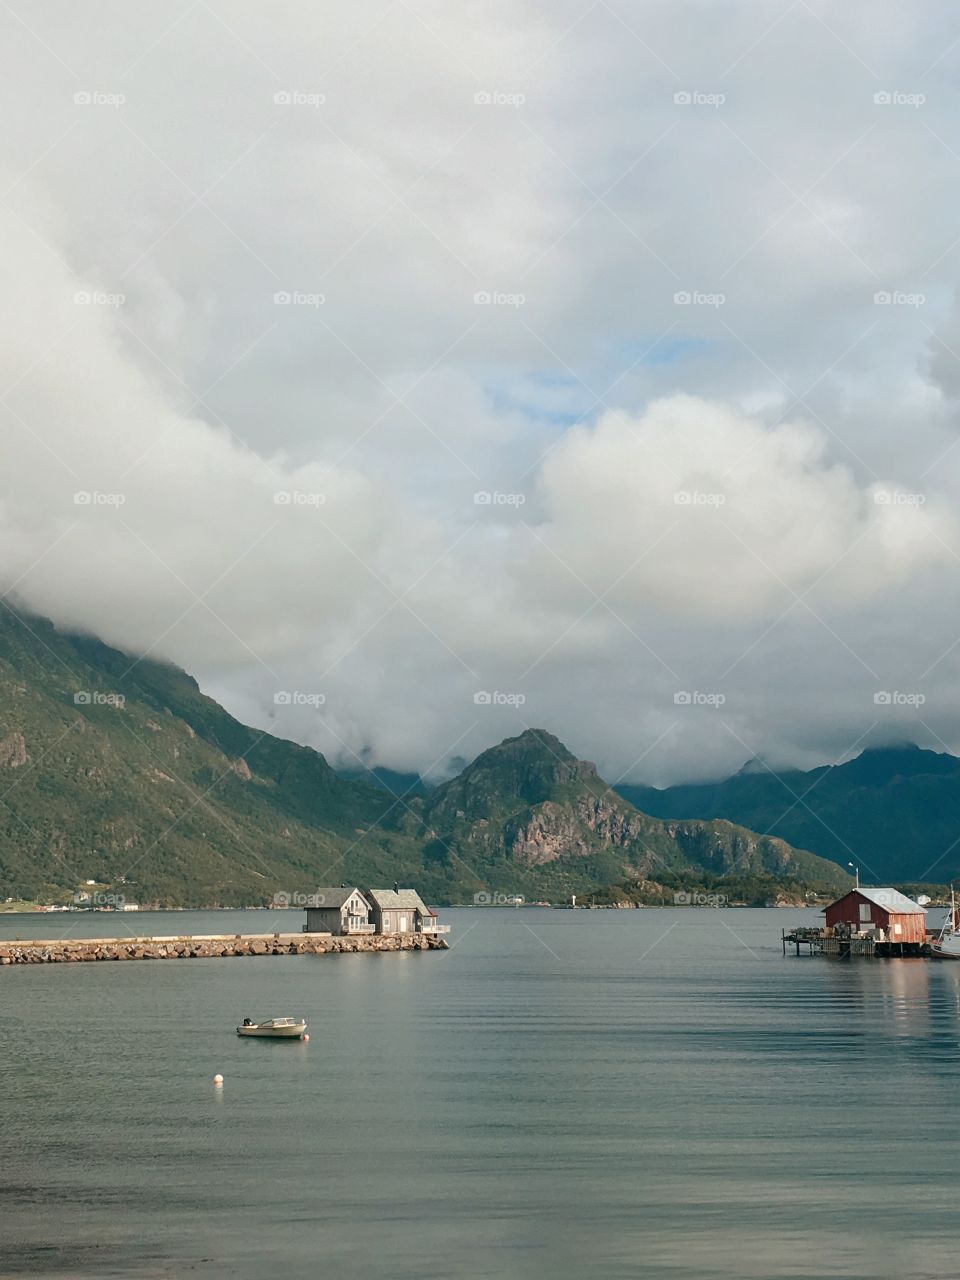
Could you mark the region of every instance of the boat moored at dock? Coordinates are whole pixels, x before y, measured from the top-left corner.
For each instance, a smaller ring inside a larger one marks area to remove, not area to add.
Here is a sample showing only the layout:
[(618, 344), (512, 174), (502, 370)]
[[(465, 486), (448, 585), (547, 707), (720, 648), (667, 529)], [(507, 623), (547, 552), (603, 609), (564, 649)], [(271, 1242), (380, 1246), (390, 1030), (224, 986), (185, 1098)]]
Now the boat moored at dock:
[(935, 958), (950, 960), (960, 960), (960, 921), (958, 917), (954, 891), (951, 885), (951, 907), (938, 936), (932, 940), (929, 945), (930, 954)]

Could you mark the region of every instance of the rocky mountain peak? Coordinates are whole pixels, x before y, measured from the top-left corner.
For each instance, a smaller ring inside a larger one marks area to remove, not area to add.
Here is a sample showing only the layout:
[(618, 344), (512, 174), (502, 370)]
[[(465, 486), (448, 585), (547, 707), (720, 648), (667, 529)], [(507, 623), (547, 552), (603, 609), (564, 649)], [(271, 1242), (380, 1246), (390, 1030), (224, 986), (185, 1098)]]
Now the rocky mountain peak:
[(572, 785), (600, 793), (606, 791), (606, 784), (600, 780), (592, 763), (578, 760), (559, 739), (544, 730), (530, 729), (483, 752), (455, 778), (436, 789), (426, 801), (426, 813), (432, 823), (452, 814), (469, 819), (494, 813), (514, 813), (518, 807), (535, 805), (555, 797), (558, 790)]

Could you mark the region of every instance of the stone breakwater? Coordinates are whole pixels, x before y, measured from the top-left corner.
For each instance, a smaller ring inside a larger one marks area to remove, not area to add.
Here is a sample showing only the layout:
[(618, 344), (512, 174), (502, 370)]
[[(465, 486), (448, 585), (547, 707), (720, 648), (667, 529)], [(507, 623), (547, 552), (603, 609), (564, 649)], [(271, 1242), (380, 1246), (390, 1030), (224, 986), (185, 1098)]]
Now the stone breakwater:
[(278, 955), (304, 955), (395, 952), (399, 951), (447, 949), (449, 944), (442, 938), (419, 934), (344, 936), (299, 933), (294, 934), (147, 937), (135, 938), (0, 941), (0, 965), (83, 962), (113, 960), (157, 960)]

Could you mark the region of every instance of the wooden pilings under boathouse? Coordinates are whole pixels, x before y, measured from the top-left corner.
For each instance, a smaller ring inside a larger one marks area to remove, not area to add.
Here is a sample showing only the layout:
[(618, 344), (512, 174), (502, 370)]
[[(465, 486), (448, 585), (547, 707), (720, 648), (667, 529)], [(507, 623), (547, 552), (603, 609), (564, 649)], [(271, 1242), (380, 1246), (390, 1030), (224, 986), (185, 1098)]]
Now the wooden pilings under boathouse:
[(846, 958), (854, 956), (879, 957), (928, 956), (928, 942), (897, 942), (869, 937), (843, 937), (831, 936), (828, 930), (823, 928), (797, 928), (782, 931), (783, 954), (786, 955), (788, 946), (795, 948), (795, 953), (798, 957), (805, 947), (808, 954), (830, 955)]

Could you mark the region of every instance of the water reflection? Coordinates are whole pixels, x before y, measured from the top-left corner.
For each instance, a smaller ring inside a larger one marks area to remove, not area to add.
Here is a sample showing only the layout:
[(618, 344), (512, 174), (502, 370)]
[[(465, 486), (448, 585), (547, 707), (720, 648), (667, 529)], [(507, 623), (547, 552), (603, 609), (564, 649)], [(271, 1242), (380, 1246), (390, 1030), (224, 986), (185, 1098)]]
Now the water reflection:
[[(83, 1276), (176, 1274), (256, 1280), (269, 1273), (312, 1274), (319, 1259), (348, 1276), (382, 1271), (387, 1238), (392, 1276), (658, 1276), (689, 1280), (948, 1275), (956, 1206), (951, 1149), (940, 1140), (960, 1087), (960, 962), (782, 957), (779, 932), (790, 912), (668, 910), (644, 912), (450, 912), (457, 946), (444, 955), (270, 958), (160, 964), (40, 966), (2, 972), (0, 1018), (29, 1018), (35, 1036), (0, 1035), (0, 1095), (4, 1100), (0, 1235), (16, 1240), (18, 1270)], [(289, 1045), (236, 1038), (235, 1023), (253, 1012), (304, 1014), (311, 1043)]]

